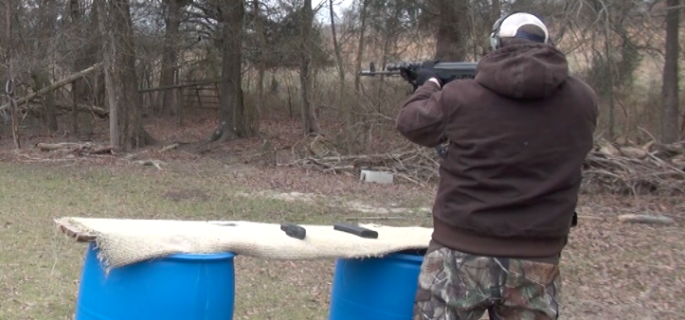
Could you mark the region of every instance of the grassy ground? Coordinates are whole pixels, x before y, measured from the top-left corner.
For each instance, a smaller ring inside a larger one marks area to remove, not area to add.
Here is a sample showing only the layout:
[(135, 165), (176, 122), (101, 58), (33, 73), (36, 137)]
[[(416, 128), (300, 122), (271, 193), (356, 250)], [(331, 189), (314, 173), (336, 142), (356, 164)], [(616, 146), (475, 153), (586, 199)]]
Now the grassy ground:
[[(320, 201), (285, 201), (260, 197), (235, 196), (238, 192), (246, 193), (250, 178), (260, 173), (247, 167), (229, 165), (216, 161), (205, 161), (200, 165), (173, 163), (164, 166), (163, 170), (135, 165), (90, 166), (76, 163), (64, 164), (12, 164), (4, 163), (0, 165), (0, 195), (0, 224), (3, 228), (0, 237), (0, 319), (70, 319), (74, 309), (85, 246), (74, 242), (56, 231), (52, 219), (62, 216), (121, 217), (164, 219), (188, 219), (192, 220), (243, 219), (274, 222), (287, 221), (314, 223), (329, 223), (343, 220), (347, 211), (324, 206)], [(299, 262), (273, 262), (240, 257), (236, 260), (237, 278), (237, 319), (322, 319), (326, 316), (333, 261)]]
[[(204, 160), (192, 162), (169, 162), (160, 170), (133, 164), (118, 163), (106, 165), (86, 164), (78, 161), (53, 163), (0, 163), (0, 227), (0, 319), (71, 319), (75, 305), (85, 245), (74, 242), (55, 230), (52, 218), (67, 216), (204, 219), (245, 219), (270, 222), (291, 221), (311, 223), (329, 223), (353, 216), (379, 216), (372, 213), (362, 213), (328, 206), (325, 200), (306, 202), (235, 196), (240, 192), (267, 190), (278, 192), (315, 192), (322, 196), (332, 196), (394, 206), (429, 206), (434, 191), (406, 185), (387, 188), (360, 184), (352, 177), (310, 174), (298, 170), (253, 168), (218, 160)], [(678, 199), (596, 199), (585, 196), (580, 210), (584, 217), (574, 232), (564, 259), (563, 319), (684, 319), (685, 309), (679, 302), (685, 295), (685, 273), (681, 267), (685, 262), (684, 230), (681, 225), (664, 227), (617, 224), (614, 217), (619, 213), (661, 209), (677, 215), (683, 208)], [(334, 261), (266, 261), (240, 257), (236, 261), (237, 276), (236, 319), (277, 319), (281, 320), (326, 319)], [(380, 223), (431, 225), (426, 213), (401, 213), (411, 219)]]

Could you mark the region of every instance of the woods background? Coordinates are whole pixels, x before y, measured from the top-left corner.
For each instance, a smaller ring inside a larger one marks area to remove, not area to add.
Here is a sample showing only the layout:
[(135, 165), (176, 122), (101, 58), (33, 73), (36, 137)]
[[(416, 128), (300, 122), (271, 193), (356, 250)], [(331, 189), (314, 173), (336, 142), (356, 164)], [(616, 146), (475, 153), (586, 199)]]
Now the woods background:
[(679, 30), (683, 4), (678, 0), (657, 1), (637, 0), (461, 0), (363, 0), (345, 1), (279, 0), (275, 1), (203, 0), (38, 0), (32, 1), (2, 0), (2, 62), (0, 80), (5, 86), (0, 113), (3, 121), (0, 136), (2, 148), (26, 148), (27, 141), (100, 141), (107, 149), (128, 151), (152, 145), (192, 148), (193, 152), (207, 152), (213, 144), (239, 140), (256, 142), (263, 158), (270, 152), (287, 149), (300, 158), (313, 154), (322, 157), (391, 152), (408, 144), (393, 129), (399, 104), (409, 95), (411, 86), (397, 77), (359, 77), (359, 71), (367, 68), (372, 60), (379, 69), (389, 63), (412, 60), (477, 61), (485, 52), (491, 26), (501, 13), (522, 10), (540, 15), (549, 28), (554, 41), (569, 58), (572, 73), (589, 82), (601, 97), (600, 121), (596, 139), (605, 141), (604, 154), (611, 154), (616, 146), (636, 146), (646, 151), (645, 143), (667, 144), (675, 148), (683, 133), (678, 62), (683, 59)]

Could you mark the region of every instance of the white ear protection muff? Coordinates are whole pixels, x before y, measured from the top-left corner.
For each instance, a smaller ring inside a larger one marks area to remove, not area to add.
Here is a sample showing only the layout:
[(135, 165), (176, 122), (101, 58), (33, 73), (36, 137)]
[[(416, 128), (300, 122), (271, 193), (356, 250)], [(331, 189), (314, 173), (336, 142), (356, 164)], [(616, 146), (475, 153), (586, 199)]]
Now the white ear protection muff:
[(492, 31), (489, 38), (490, 40), (490, 45), (492, 50), (496, 50), (500, 48), (501, 46), (501, 38), (499, 37), (500, 29), (501, 26), (503, 21), (510, 16), (516, 13), (520, 12), (521, 11), (516, 11), (499, 18), (493, 25)]
[[(526, 15), (522, 18), (517, 16), (517, 19), (523, 19), (527, 20), (531, 23), (540, 27), (547, 33), (548, 33), (546, 26), (537, 17), (531, 18), (535, 16), (519, 11), (515, 11), (504, 16), (498, 19), (493, 25), (492, 31), (489, 37), (490, 46), (492, 50), (496, 50), (502, 47), (501, 36), (503, 23), (510, 17), (515, 14), (522, 14)], [(511, 37), (515, 36), (515, 30), (505, 30), (506, 35)], [(546, 36), (543, 42), (550, 44), (552, 43), (548, 34)]]

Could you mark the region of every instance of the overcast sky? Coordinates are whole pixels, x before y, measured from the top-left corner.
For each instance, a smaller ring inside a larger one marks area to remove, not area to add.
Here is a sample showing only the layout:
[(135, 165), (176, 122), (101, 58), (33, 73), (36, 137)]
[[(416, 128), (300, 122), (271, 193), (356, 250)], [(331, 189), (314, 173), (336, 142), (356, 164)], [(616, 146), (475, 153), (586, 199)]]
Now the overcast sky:
[[(313, 0), (313, 6), (315, 6), (323, 4), (321, 9), (317, 14), (316, 19), (325, 23), (330, 23), (330, 15), (328, 5), (329, 0)], [(334, 8), (337, 16), (340, 17), (342, 9), (349, 7), (353, 4), (354, 0), (333, 0)]]

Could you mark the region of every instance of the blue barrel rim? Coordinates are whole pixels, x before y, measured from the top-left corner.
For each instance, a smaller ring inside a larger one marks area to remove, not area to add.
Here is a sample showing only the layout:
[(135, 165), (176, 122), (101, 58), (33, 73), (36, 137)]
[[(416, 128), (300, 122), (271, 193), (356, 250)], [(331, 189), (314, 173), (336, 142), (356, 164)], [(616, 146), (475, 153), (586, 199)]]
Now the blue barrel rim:
[(414, 248), (412, 249), (406, 249), (389, 253), (379, 258), (384, 259), (390, 258), (391, 259), (406, 260), (416, 262), (422, 262), (427, 251), (427, 249), (423, 248)]
[(160, 257), (159, 259), (178, 260), (220, 260), (231, 259), (235, 258), (238, 254), (231, 252), (220, 252), (216, 253), (182, 253), (172, 254), (164, 257)]
[[(219, 252), (215, 253), (177, 253), (159, 257), (155, 257), (146, 260), (152, 261), (161, 260), (219, 260), (234, 259), (237, 255), (237, 253), (231, 252)], [(99, 251), (97, 244), (93, 240), (89, 244), (89, 251)]]

